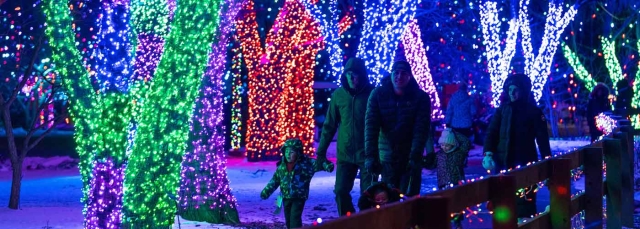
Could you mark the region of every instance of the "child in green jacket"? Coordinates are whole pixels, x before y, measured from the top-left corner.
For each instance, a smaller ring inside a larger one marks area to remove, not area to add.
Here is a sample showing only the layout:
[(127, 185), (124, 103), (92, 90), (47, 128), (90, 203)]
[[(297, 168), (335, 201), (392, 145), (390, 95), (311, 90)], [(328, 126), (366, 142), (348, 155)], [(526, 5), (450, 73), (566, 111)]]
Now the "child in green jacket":
[(315, 165), (319, 163), (314, 159), (308, 157), (302, 152), (303, 148), (302, 140), (296, 138), (286, 140), (280, 150), (284, 153), (282, 160), (277, 163), (277, 168), (272, 178), (267, 185), (262, 191), (260, 195), (262, 199), (267, 199), (279, 187), (280, 187), (284, 208), (285, 219), (287, 228), (297, 228), (302, 227), (302, 213), (305, 203), (308, 198), (310, 182), (314, 174), (320, 170), (315, 168), (321, 168), (328, 172), (332, 172), (334, 167), (333, 163), (326, 161), (320, 166)]

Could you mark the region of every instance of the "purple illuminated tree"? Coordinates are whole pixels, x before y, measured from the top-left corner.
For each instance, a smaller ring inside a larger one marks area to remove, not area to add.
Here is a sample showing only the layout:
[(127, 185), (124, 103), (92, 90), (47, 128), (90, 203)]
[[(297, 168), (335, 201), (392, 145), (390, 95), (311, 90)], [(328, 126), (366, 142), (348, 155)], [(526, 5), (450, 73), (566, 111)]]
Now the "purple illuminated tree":
[(241, 0), (226, 0), (221, 8), (220, 15), (220, 22), (209, 58), (209, 62), (203, 80), (199, 96), (196, 101), (196, 105), (191, 125), (187, 149), (183, 157), (179, 195), (179, 212), (182, 217), (189, 220), (204, 221), (214, 223), (239, 223), (235, 199), (231, 193), (226, 171), (226, 162), (224, 154), (225, 138), (225, 129), (223, 119), (223, 92), (226, 54), (229, 34), (232, 27), (232, 23), (241, 6)]

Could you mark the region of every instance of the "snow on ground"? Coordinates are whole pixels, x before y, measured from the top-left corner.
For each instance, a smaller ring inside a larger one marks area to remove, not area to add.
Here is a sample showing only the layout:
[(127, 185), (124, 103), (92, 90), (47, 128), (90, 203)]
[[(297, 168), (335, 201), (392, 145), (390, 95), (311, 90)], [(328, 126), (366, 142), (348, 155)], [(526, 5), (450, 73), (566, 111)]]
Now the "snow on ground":
[[(0, 229), (40, 229), (44, 228), (57, 229), (69, 229), (82, 228), (81, 183), (77, 168), (63, 169), (58, 166), (52, 165), (56, 162), (64, 163), (68, 161), (60, 158), (55, 158), (48, 160), (34, 159), (28, 160), (38, 165), (43, 165), (40, 170), (26, 170), (24, 174), (20, 210), (10, 210), (6, 208), (10, 191), (11, 175), (10, 171), (0, 172), (0, 223)], [(275, 170), (275, 162), (267, 162), (249, 163), (243, 158), (228, 158), (227, 171), (232, 191), (238, 202), (238, 209), (241, 222), (246, 226), (241, 228), (283, 228), (284, 218), (282, 214), (274, 216), (276, 192), (269, 200), (260, 200), (259, 193), (272, 176)], [(311, 183), (310, 197), (305, 206), (303, 217), (304, 224), (309, 225), (319, 218), (323, 220), (329, 220), (337, 217), (336, 205), (334, 199), (333, 188), (335, 180), (335, 173), (318, 172)], [(470, 156), (469, 163), (466, 173), (469, 178), (484, 175), (484, 169), (480, 167), (481, 155), (481, 146), (475, 146)], [(586, 141), (579, 142), (551, 141), (553, 152), (565, 151), (588, 144)], [(240, 228), (181, 220), (180, 226), (174, 224), (174, 228)], [(434, 171), (423, 170), (422, 192), (428, 192), (435, 186), (436, 180)], [(483, 216), (485, 223), (478, 223), (477, 216), (466, 228), (490, 228), (489, 215)], [(359, 195), (359, 180), (356, 180), (352, 194), (355, 203)], [(331, 146), (327, 157), (335, 158), (335, 146)], [(544, 206), (548, 203), (548, 193), (545, 200), (539, 201), (539, 205)], [(542, 190), (540, 195), (545, 195), (546, 190)]]

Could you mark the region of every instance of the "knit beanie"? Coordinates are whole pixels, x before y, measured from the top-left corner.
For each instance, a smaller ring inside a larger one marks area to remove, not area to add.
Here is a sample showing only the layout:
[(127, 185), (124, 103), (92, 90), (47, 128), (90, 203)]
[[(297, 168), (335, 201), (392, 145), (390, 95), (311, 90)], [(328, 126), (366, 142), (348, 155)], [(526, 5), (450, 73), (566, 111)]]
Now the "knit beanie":
[(288, 148), (290, 147), (295, 151), (299, 153), (302, 153), (303, 147), (302, 141), (298, 138), (289, 138), (291, 139), (287, 139), (284, 144), (280, 149), (281, 152), (284, 153), (286, 148)]
[(453, 147), (457, 147), (458, 143), (456, 139), (455, 134), (451, 128), (447, 128), (442, 131), (442, 132), (438, 142), (440, 144), (449, 144), (455, 146)]

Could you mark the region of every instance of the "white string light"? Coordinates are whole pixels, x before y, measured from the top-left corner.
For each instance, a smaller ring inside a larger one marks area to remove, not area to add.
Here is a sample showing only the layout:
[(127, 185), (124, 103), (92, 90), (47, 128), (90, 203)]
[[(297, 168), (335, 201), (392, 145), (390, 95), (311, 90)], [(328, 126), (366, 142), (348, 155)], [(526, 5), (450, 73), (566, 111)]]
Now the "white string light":
[(302, 2), (308, 12), (319, 24), (325, 44), (325, 51), (329, 52), (329, 57), (331, 65), (331, 72), (328, 74), (333, 77), (338, 82), (343, 69), (343, 64), (342, 51), (339, 44), (340, 41), (339, 36), (339, 15), (337, 12), (337, 0), (328, 0), (329, 2), (328, 6), (330, 14), (326, 14), (322, 12), (321, 5), (325, 5), (326, 1), (322, 0), (322, 4), (317, 3), (313, 4), (318, 0), (302, 0)]
[(378, 85), (381, 78), (389, 73), (393, 60), (394, 53), (401, 38), (404, 28), (414, 16), (416, 11), (417, 0), (368, 0), (363, 3), (364, 7), (364, 24), (362, 30), (362, 34), (356, 56), (364, 60), (370, 73), (369, 76), (370, 80), (373, 84)]
[[(507, 37), (505, 42), (503, 45), (500, 36), (500, 30), (502, 22), (498, 16), (497, 2), (487, 1), (480, 6), (480, 14), (483, 36), (483, 43), (486, 47), (486, 54), (491, 81), (491, 88), (493, 93), (492, 104), (496, 108), (499, 104), (499, 98), (502, 91), (502, 86), (508, 74), (510, 64), (511, 60), (515, 54), (515, 50), (518, 27), (517, 21), (514, 19), (509, 20), (509, 28), (507, 32)], [(500, 47), (504, 45), (504, 50)]]
[(566, 27), (573, 19), (577, 12), (576, 5), (571, 6), (563, 16), (563, 10), (561, 4), (549, 3), (549, 11), (546, 18), (545, 29), (540, 48), (537, 55), (533, 52), (531, 40), (531, 31), (528, 16), (528, 10), (529, 0), (521, 0), (518, 21), (519, 26), (522, 33), (522, 44), (525, 60), (525, 74), (531, 78), (532, 84), (532, 91), (537, 102), (542, 96), (542, 92), (546, 83), (550, 72), (550, 68), (559, 43), (560, 36)]

